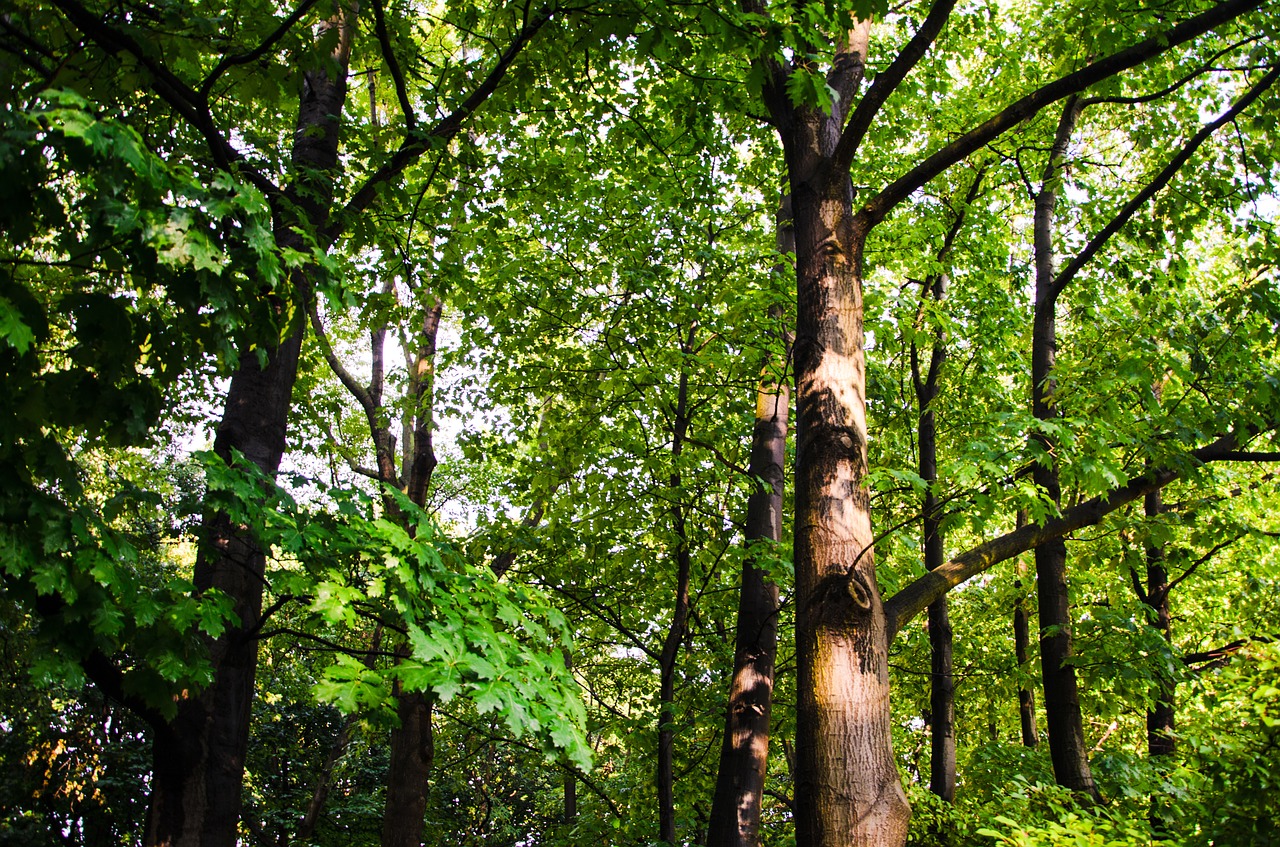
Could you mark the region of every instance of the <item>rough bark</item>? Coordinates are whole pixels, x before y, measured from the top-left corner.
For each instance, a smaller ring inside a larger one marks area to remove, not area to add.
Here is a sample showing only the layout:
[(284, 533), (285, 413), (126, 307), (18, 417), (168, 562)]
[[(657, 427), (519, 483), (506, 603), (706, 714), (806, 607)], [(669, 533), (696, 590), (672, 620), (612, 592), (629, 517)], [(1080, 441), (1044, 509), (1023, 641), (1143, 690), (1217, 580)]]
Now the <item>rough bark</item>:
[(866, 231), (854, 228), (851, 187), (847, 173), (832, 168), (830, 156), (839, 127), (819, 113), (807, 112), (784, 137), (792, 190), (796, 237), (798, 310), (794, 354), (797, 391), (797, 445), (795, 543), (798, 685), (795, 794), (797, 843), (803, 847), (898, 844), (904, 841), (910, 813), (893, 757), (888, 704), (887, 629), (876, 579), (866, 475), (865, 353), (862, 320), (861, 263)]
[[(1071, 521), (1061, 521), (993, 542), (939, 567), (901, 593), (887, 614), (876, 584), (866, 474), (865, 374), (861, 289), (863, 248), (868, 231), (920, 186), (1049, 105), (1187, 41), (1258, 6), (1263, 0), (1232, 0), (1053, 81), (1010, 104), (904, 173), (853, 212), (849, 168), (877, 113), (943, 29), (953, 4), (937, 0), (903, 50), (886, 66), (850, 115), (864, 72), (869, 28), (863, 22), (838, 42), (826, 83), (835, 94), (829, 115), (809, 104), (795, 105), (786, 94), (789, 74), (814, 67), (795, 68), (786, 57), (759, 58), (764, 100), (784, 148), (794, 210), (797, 245), (797, 328), (796, 332), (797, 444), (795, 542), (798, 686), (795, 806), (798, 847), (903, 844), (910, 816), (894, 760), (889, 722), (887, 663), (888, 641), (923, 599), (938, 600), (962, 572), (989, 567), (1002, 552), (1027, 541), (1057, 538)], [(1082, 521), (1130, 493), (1126, 487), (1072, 515)], [(829, 43), (794, 50), (797, 63), (827, 52)], [(744, 10), (767, 17), (768, 9), (758, 0), (741, 0)], [(1158, 475), (1141, 480), (1143, 485), (1156, 483)]]
[[(1035, 552), (1042, 674), (1048, 737), (1056, 782), (1095, 800), (1101, 799), (1091, 774), (1084, 735), (1077, 679), (1072, 659), (1073, 653), (1070, 606), (1067, 577), (1067, 549), (1062, 536), (1042, 543)], [(1071, 97), (1065, 105), (1035, 203), (1034, 226), (1036, 281), (1032, 345), (1032, 408), (1035, 419), (1048, 422), (1057, 416), (1053, 403), (1056, 388), (1053, 373), (1056, 351), (1056, 300), (1053, 253), (1054, 217), (1068, 146), (1081, 109), (1078, 98)], [(1061, 494), (1055, 440), (1042, 430), (1033, 434), (1032, 439), (1042, 454), (1032, 473), (1035, 482), (1054, 505), (1061, 505)]]
[[(233, 599), (238, 623), (208, 645), (214, 676), (209, 688), (180, 702), (176, 718), (153, 738), (154, 767), (146, 836), (146, 844), (227, 847), (235, 845), (257, 658), (257, 637), (265, 580), (265, 556), (254, 540), (223, 513), (211, 513), (204, 518), (204, 542), (193, 573), (197, 593), (217, 589)], [(297, 321), (261, 367), (256, 356), (247, 352), (231, 381), (214, 445), (215, 452), (229, 464), (237, 450), (269, 476), (277, 471), (286, 446), (287, 419), (305, 325)], [(289, 192), (294, 206), (304, 216), (296, 223), (313, 232), (325, 224), (332, 194), (332, 174), (337, 161), (340, 118), (346, 91), (346, 71), (355, 20), (343, 12), (325, 25), (342, 29), (329, 66), (306, 72), (291, 163), (297, 180)], [(306, 248), (291, 226), (282, 226), (276, 238), (283, 247)], [(297, 272), (292, 280), (295, 296), (306, 300), (310, 288), (303, 272)]]
[[(865, 363), (861, 287), (862, 253), (868, 226), (855, 224), (849, 171), (834, 159), (847, 109), (863, 80), (869, 25), (861, 22), (840, 45), (828, 83), (842, 95), (830, 114), (791, 104), (785, 94), (785, 71), (775, 65), (767, 69), (765, 97), (783, 142), (790, 182), (796, 238), (797, 320), (794, 354), (797, 396), (795, 526), (797, 681), (798, 688), (794, 801), (797, 842), (802, 847), (902, 844), (911, 815), (892, 754), (887, 663), (888, 633), (875, 573), (866, 471)], [(915, 61), (909, 58), (885, 71), (885, 95)], [(878, 107), (872, 102), (862, 117), (868, 122)], [(942, 25), (932, 13), (926, 26)]]
[[(758, 846), (762, 803), (766, 774), (777, 640), (778, 588), (749, 556), (744, 562), (737, 613), (734, 662), (717, 781), (708, 823), (708, 847), (754, 847)], [(749, 496), (745, 534), (747, 545), (760, 541), (777, 543), (781, 537), (785, 455), (790, 399), (789, 385), (775, 375), (784, 368), (766, 358), (757, 392), (756, 410), (748, 472), (753, 479), (765, 482)], [(781, 253), (795, 252), (788, 198), (784, 198), (778, 217), (778, 248)]]
[(432, 725), (432, 706), (427, 696), (420, 692), (397, 690), (397, 713), (400, 724), (391, 732), (387, 789), (383, 816), (382, 847), (418, 847), (422, 842), (425, 812), (428, 795), (428, 780), (433, 762), (434, 749)]

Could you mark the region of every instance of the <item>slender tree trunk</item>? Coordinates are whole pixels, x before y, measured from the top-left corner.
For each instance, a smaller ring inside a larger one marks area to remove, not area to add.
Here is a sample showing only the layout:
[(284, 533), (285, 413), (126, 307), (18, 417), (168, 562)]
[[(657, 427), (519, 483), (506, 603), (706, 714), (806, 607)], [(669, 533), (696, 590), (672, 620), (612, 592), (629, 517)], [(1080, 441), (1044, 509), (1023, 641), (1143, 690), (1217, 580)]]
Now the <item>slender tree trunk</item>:
[[(778, 588), (748, 555), (743, 567), (736, 626), (734, 665), (716, 787), (709, 818), (707, 840), (708, 847), (757, 847), (770, 735), (770, 722), (777, 642)], [(775, 376), (783, 369), (766, 357), (758, 390), (749, 467), (750, 477), (765, 481), (747, 500), (746, 544), (763, 541), (777, 543), (781, 537), (785, 457), (790, 398), (789, 385)], [(788, 197), (784, 199), (778, 215), (778, 250), (782, 253), (795, 252)]]
[[(564, 823), (572, 828), (577, 822), (578, 813), (577, 804), (577, 780), (572, 770), (566, 768), (563, 777), (564, 807)], [(566, 651), (564, 658), (566, 669), (572, 672), (572, 655)]]
[[(920, 477), (928, 483), (922, 502), (922, 548), (926, 568), (933, 571), (945, 563), (945, 541), (941, 527), (941, 505), (935, 486), (937, 479), (937, 444), (935, 403), (938, 397), (941, 371), (947, 356), (947, 341), (944, 327), (935, 327), (927, 371), (923, 371), (917, 346), (913, 339), (910, 352), (910, 363), (919, 412), (917, 435)], [(945, 596), (928, 606), (928, 627), (931, 649), (931, 692), (930, 696), (931, 758), (930, 787), (934, 794), (949, 802), (954, 801), (956, 782), (956, 759), (954, 717), (954, 684), (952, 662), (953, 634)], [(978, 171), (937, 253), (938, 263), (945, 263), (963, 226), (968, 205), (977, 198), (986, 168)], [(916, 323), (922, 326), (928, 300), (940, 306), (945, 300), (947, 277), (943, 271), (930, 276), (923, 284)]]
[[(221, 513), (210, 513), (204, 520), (205, 538), (193, 572), (197, 593), (217, 589), (231, 598), (238, 623), (208, 645), (214, 676), (209, 688), (180, 702), (175, 720), (154, 736), (151, 798), (145, 842), (150, 845), (197, 845), (231, 847), (236, 843), (257, 658), (256, 636), (265, 584), (265, 555), (250, 536)], [(256, 356), (246, 350), (238, 371), (232, 376), (214, 450), (228, 464), (237, 450), (269, 476), (277, 473), (286, 445), (287, 421), (305, 324), (297, 321), (261, 367)], [(332, 174), (337, 162), (340, 119), (346, 92), (346, 72), (354, 26), (353, 13), (340, 12), (325, 28), (340, 27), (338, 43), (327, 67), (306, 72), (291, 163), (297, 179), (290, 198), (303, 216), (300, 226), (315, 232), (326, 222), (332, 197)], [(276, 233), (280, 246), (305, 250), (303, 240), (287, 225)], [(311, 294), (304, 272), (297, 272), (292, 279), (294, 296), (304, 300)]]
[[(1070, 660), (1073, 654), (1065, 540), (1059, 537), (1035, 548), (1042, 671), (1048, 735), (1055, 776), (1058, 783), (1095, 800), (1101, 800), (1088, 761), (1076, 675)], [(1036, 298), (1033, 322), (1032, 357), (1032, 412), (1038, 420), (1048, 421), (1057, 416), (1053, 404), (1055, 385), (1052, 374), (1056, 353), (1056, 291), (1054, 287), (1053, 224), (1058, 191), (1062, 180), (1062, 166), (1080, 109), (1078, 97), (1067, 100), (1035, 205), (1034, 229), (1036, 272)], [(1042, 430), (1032, 437), (1044, 455), (1034, 468), (1033, 479), (1055, 505), (1062, 503), (1055, 441)]]
[[(1030, 637), (1028, 595), (1023, 582), (1027, 574), (1027, 565), (1020, 555), (1015, 564), (1017, 577), (1014, 584), (1016, 595), (1013, 616), (1015, 647), (1015, 657), (1022, 679), (1026, 679), (1026, 670), (1030, 660)], [(1018, 690), (1019, 712), (1022, 742), (1025, 747), (1032, 748), (1038, 746), (1039, 739), (1036, 720), (1034, 691), (1027, 683), (1020, 682)], [(1017, 520), (1018, 528), (1026, 524), (1026, 512), (1019, 510)]]
[[(954, 685), (952, 665), (952, 630), (949, 620), (947, 601), (945, 597), (928, 606), (928, 628), (931, 651), (930, 723), (931, 733), (930, 790), (948, 803), (954, 800), (956, 779), (954, 716)], [(913, 343), (912, 360), (920, 415), (918, 425), (919, 474), (930, 486), (925, 493), (922, 506), (923, 550), (926, 569), (933, 570), (945, 563), (945, 546), (941, 528), (939, 499), (933, 485), (937, 479), (936, 423), (934, 405), (938, 392), (938, 378), (945, 355), (944, 339), (935, 338), (928, 374), (922, 380)], [(931, 282), (927, 296), (940, 303), (945, 293), (945, 277), (939, 273)]]
[[(665, 638), (659, 658), (660, 680), (658, 726), (657, 786), (659, 813), (659, 840), (669, 844), (675, 844), (677, 835), (674, 801), (674, 759), (675, 717), (674, 710), (675, 676), (679, 647), (686, 631), (690, 600), (691, 557), (688, 544), (685, 509), (678, 501), (673, 508), (673, 533), (676, 545), (675, 558), (677, 569), (676, 596), (671, 625)], [(681, 370), (673, 427), (672, 459), (679, 462), (688, 426), (688, 372)], [(670, 489), (678, 499), (681, 476), (678, 469), (671, 474)]]
[[(434, 756), (432, 716), (433, 698), (422, 692), (404, 690), (396, 686), (398, 724), (390, 733), (390, 755), (381, 847), (418, 847), (422, 844), (430, 777)], [(409, 372), (410, 427), (405, 439), (408, 449), (400, 477), (410, 501), (420, 507), (424, 507), (437, 460), (433, 439), (435, 354), (443, 304), (435, 297), (423, 315), (418, 347), (412, 355), (406, 355)], [(383, 431), (380, 439), (389, 442), (389, 418), (380, 407), (378, 417)], [(406, 645), (400, 652), (403, 658), (410, 654)]]
[[(1172, 755), (1175, 751), (1175, 684), (1163, 671), (1157, 673), (1156, 688), (1153, 705), (1146, 715), (1149, 756), (1155, 757)], [(1169, 599), (1170, 583), (1165, 560), (1165, 552), (1162, 546), (1151, 544), (1146, 548), (1147, 570), (1147, 587), (1145, 601), (1150, 609), (1150, 617), (1167, 642), (1171, 642), (1170, 607)], [(1158, 490), (1146, 495), (1144, 503), (1147, 518), (1157, 518), (1163, 510), (1162, 493)]]

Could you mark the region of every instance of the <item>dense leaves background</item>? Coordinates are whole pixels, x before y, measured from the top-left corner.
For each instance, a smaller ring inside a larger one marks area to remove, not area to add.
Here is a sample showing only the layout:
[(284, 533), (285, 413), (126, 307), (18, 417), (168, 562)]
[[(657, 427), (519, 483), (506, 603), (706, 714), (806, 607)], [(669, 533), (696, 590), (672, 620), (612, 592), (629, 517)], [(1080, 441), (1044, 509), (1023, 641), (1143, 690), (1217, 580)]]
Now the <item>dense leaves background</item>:
[[(320, 174), (289, 160), (308, 74), (331, 69), (333, 4), (17, 3), (0, 18), (0, 484), (0, 652), (9, 684), (0, 699), (0, 842), (142, 843), (151, 730), (212, 679), (210, 645), (238, 623), (231, 598), (192, 583), (204, 514), (224, 514), (269, 552), (240, 840), (292, 845), (309, 806), (321, 800), (308, 844), (378, 842), (398, 693), (425, 692), (435, 717), (425, 839), (439, 844), (649, 844), (659, 838), (655, 778), (660, 734), (674, 738), (674, 810), (681, 843), (701, 843), (710, 810), (732, 656), (746, 498), (759, 484), (746, 470), (760, 363), (779, 360), (795, 301), (791, 259), (774, 246), (785, 156), (760, 98), (766, 62), (795, 62), (783, 95), (798, 107), (832, 110), (830, 35), (873, 13), (868, 79), (884, 74), (930, 10), (922, 5), (798, 4), (768, 14), (696, 4), (374, 4), (358, 14), (337, 168)], [(1073, 625), (1089, 747), (1105, 803), (1087, 805), (1054, 784), (1047, 749), (1020, 745), (1017, 690), (1037, 686), (1039, 663), (1014, 660), (1013, 606), (1035, 600), (1025, 555), (952, 590), (959, 787), (955, 805), (929, 795), (929, 633), (918, 619), (891, 646), (893, 749), (913, 804), (912, 844), (1267, 844), (1274, 840), (1280, 735), (1275, 437), (1280, 401), (1276, 95), (1271, 89), (1210, 139), (1063, 289), (1053, 420), (1030, 414), (1034, 191), (1047, 167), (1058, 111), (1047, 108), (931, 181), (892, 212), (867, 243), (864, 273), (871, 499), (883, 596), (921, 576), (921, 495), (937, 494), (950, 554), (1060, 512), (1029, 471), (1054, 462), (1067, 509), (1173, 462), (1180, 472), (1155, 516), (1131, 505), (1070, 536)], [(860, 201), (1024, 93), (1205, 9), (1210, 4), (1045, 3), (960, 3), (931, 49), (878, 114), (850, 173)], [(1091, 89), (1062, 166), (1055, 253), (1065, 267), (1200, 129), (1277, 66), (1274, 8), (1260, 10)], [(293, 403), (285, 471), (276, 478), (208, 451), (229, 376), (310, 320)], [(781, 544), (751, 551), (782, 589), (781, 638), (762, 840), (792, 844), (795, 701), (790, 523)], [(938, 383), (938, 479), (920, 478), (911, 358), (943, 339), (949, 352)], [(406, 475), (419, 421), (434, 433), (435, 467), (424, 508), (377, 479), (376, 429)], [(1145, 715), (1166, 685), (1177, 685), (1177, 754), (1148, 758)], [(1171, 574), (1172, 627), (1162, 632), (1143, 588), (1149, 551), (1158, 547)], [(1185, 454), (1230, 430), (1254, 433), (1231, 462), (1194, 467)], [(383, 394), (373, 415), (355, 403), (332, 363)], [(480, 106), (468, 100), (513, 44), (522, 49)], [(334, 194), (322, 227), (302, 215), (327, 179)], [(925, 279), (946, 275), (946, 299), (924, 297)]]

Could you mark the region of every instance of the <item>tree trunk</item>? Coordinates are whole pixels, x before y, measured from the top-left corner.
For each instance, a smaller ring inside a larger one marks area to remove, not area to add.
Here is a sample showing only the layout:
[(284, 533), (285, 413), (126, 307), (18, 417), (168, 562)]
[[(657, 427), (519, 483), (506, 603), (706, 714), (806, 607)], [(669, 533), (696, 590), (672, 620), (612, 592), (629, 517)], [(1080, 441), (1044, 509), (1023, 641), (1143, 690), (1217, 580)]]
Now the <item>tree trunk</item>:
[[(686, 630), (690, 599), (691, 557), (687, 539), (686, 518), (683, 506), (678, 501), (673, 508), (673, 534), (676, 542), (675, 557), (677, 568), (676, 596), (671, 625), (665, 638), (659, 658), (660, 683), (658, 723), (657, 787), (659, 819), (659, 841), (674, 845), (677, 837), (674, 803), (674, 719), (675, 670), (680, 646)], [(672, 460), (679, 462), (688, 426), (688, 372), (683, 369), (679, 379), (677, 402), (673, 422)], [(670, 487), (674, 497), (678, 498), (681, 476), (678, 469), (671, 474)]]
[[(422, 692), (402, 690), (397, 684), (396, 692), (399, 723), (390, 733), (390, 757), (381, 847), (418, 847), (422, 844), (430, 776), (434, 755), (432, 717), (433, 699)], [(416, 506), (424, 507), (437, 460), (433, 439), (435, 356), (443, 303), (434, 297), (422, 318), (422, 328), (418, 346), (411, 356), (406, 349), (406, 362), (409, 372), (410, 424), (405, 435), (406, 450), (399, 480), (392, 478), (390, 484), (403, 484), (409, 498)], [(381, 372), (379, 380), (376, 440), (390, 445), (389, 416), (381, 406)], [(406, 645), (400, 652), (404, 658), (410, 654)], [(413, 532), (411, 522), (404, 528)]]
[[(928, 628), (931, 652), (930, 723), (931, 733), (930, 790), (948, 803), (954, 800), (956, 779), (956, 758), (954, 723), (954, 685), (952, 663), (952, 630), (949, 620), (947, 601), (944, 597), (928, 607)], [(918, 427), (919, 474), (930, 486), (923, 497), (922, 512), (923, 551), (926, 569), (933, 570), (945, 563), (945, 547), (940, 525), (940, 502), (933, 485), (937, 478), (936, 423), (933, 405), (938, 393), (937, 379), (945, 351), (943, 339), (937, 338), (928, 375), (922, 381), (916, 366), (916, 390), (920, 412)], [(932, 282), (930, 296), (939, 303), (945, 293), (944, 276), (938, 275)]]
[(427, 696), (420, 692), (397, 690), (397, 712), (400, 724), (391, 733), (387, 791), (383, 818), (382, 847), (417, 847), (421, 844), (428, 791), (428, 780), (433, 762), (432, 706)]
[[(1028, 597), (1023, 581), (1026, 577), (1027, 567), (1023, 558), (1019, 557), (1016, 564), (1017, 578), (1014, 585), (1016, 596), (1013, 615), (1013, 622), (1015, 645), (1015, 657), (1021, 678), (1025, 679), (1026, 669), (1030, 661), (1030, 635), (1029, 626)], [(1036, 722), (1034, 690), (1021, 681), (1018, 690), (1019, 712), (1022, 742), (1025, 747), (1032, 748), (1038, 746), (1039, 737)], [(1025, 512), (1019, 510), (1017, 523), (1020, 528), (1027, 521)]]
[[(922, 501), (922, 553), (927, 570), (937, 569), (945, 563), (945, 542), (941, 527), (941, 505), (935, 486), (937, 479), (937, 446), (935, 402), (938, 396), (941, 370), (947, 356), (946, 333), (940, 324), (934, 331), (927, 372), (922, 370), (919, 353), (913, 337), (910, 352), (910, 363), (919, 412), (917, 434), (919, 476), (929, 484)], [(948, 803), (954, 800), (956, 783), (956, 757), (954, 719), (953, 638), (945, 596), (928, 606), (928, 627), (931, 650), (931, 687), (930, 691), (931, 761), (930, 789)], [(937, 254), (938, 263), (945, 263), (963, 226), (968, 204), (976, 200), (985, 172), (984, 168), (979, 170), (966, 194), (964, 204), (957, 212)], [(939, 270), (923, 283), (916, 323), (922, 325), (928, 300), (941, 306), (946, 294), (947, 275)]]
[[(1059, 537), (1037, 547), (1035, 552), (1042, 672), (1048, 735), (1056, 782), (1095, 800), (1101, 800), (1090, 770), (1084, 736), (1077, 680), (1071, 660), (1073, 655), (1069, 598), (1066, 569), (1067, 557), (1065, 541)], [(1033, 321), (1032, 356), (1032, 412), (1038, 420), (1047, 421), (1057, 417), (1053, 405), (1055, 386), (1052, 374), (1056, 353), (1056, 292), (1054, 284), (1053, 225), (1058, 190), (1062, 180), (1062, 166), (1080, 109), (1078, 98), (1067, 100), (1035, 203), (1034, 229), (1036, 274), (1036, 297)], [(1055, 441), (1041, 430), (1032, 436), (1043, 454), (1033, 471), (1033, 480), (1053, 503), (1060, 506), (1061, 496)]]
[[(1172, 755), (1175, 751), (1175, 685), (1165, 672), (1158, 671), (1153, 705), (1146, 715), (1149, 756), (1155, 757)], [(1170, 609), (1170, 584), (1163, 547), (1152, 544), (1146, 548), (1147, 570), (1147, 587), (1145, 601), (1149, 608), (1151, 619), (1164, 636), (1166, 642), (1171, 642)], [(1161, 492), (1155, 491), (1145, 496), (1145, 513), (1148, 518), (1156, 518), (1161, 514), (1163, 507)]]
[[(767, 764), (777, 639), (779, 598), (777, 585), (749, 557), (744, 561), (736, 625), (734, 665), (715, 792), (709, 817), (707, 840), (708, 847), (754, 847), (758, 846), (762, 803)], [(746, 542), (779, 542), (781, 535), (785, 456), (790, 398), (789, 385), (774, 376), (781, 368), (766, 358), (758, 390), (749, 469), (750, 477), (766, 482), (750, 495), (747, 509)], [(784, 198), (778, 217), (778, 250), (782, 253), (795, 252), (788, 198)]]
[[(208, 847), (231, 847), (236, 843), (257, 658), (257, 637), (265, 579), (265, 555), (252, 538), (221, 513), (211, 513), (204, 520), (205, 537), (193, 574), (197, 593), (217, 589), (232, 598), (239, 623), (208, 644), (214, 677), (208, 689), (179, 702), (177, 717), (153, 741), (154, 766), (145, 843), (159, 845), (204, 845)], [(237, 450), (269, 476), (277, 471), (286, 446), (287, 421), (305, 325), (298, 321), (281, 344), (270, 352), (265, 367), (247, 350), (232, 380), (213, 448), (228, 464)], [(298, 180), (289, 195), (304, 216), (299, 225), (314, 232), (326, 222), (332, 195), (332, 174), (337, 161), (340, 118), (346, 91), (346, 72), (354, 21), (343, 12), (325, 26), (342, 28), (329, 67), (306, 72), (291, 163)], [(276, 234), (280, 246), (305, 250), (304, 240), (285, 225)], [(304, 300), (311, 294), (304, 272), (297, 272), (292, 279), (295, 296)]]
[(854, 231), (849, 176), (836, 172), (819, 152), (818, 137), (825, 122), (815, 119), (810, 144), (787, 143), (796, 231), (798, 302), (795, 360), (797, 391), (797, 445), (795, 543), (798, 685), (795, 794), (797, 842), (801, 847), (902, 844), (911, 815), (893, 757), (890, 721), (886, 623), (876, 578), (866, 474), (865, 358), (862, 320), (861, 265), (865, 231)]

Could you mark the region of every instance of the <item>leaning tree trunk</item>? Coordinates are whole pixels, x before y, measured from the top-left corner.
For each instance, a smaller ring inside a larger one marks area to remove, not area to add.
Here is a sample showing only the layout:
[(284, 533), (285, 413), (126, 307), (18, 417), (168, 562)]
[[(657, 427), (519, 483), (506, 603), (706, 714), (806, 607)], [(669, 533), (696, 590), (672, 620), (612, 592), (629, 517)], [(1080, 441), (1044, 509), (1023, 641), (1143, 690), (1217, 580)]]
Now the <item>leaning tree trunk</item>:
[[(1060, 536), (1035, 548), (1042, 671), (1047, 728), (1055, 778), (1059, 784), (1095, 800), (1101, 800), (1091, 773), (1083, 730), (1078, 686), (1074, 667), (1065, 542)], [(1056, 290), (1053, 257), (1053, 221), (1067, 147), (1081, 108), (1077, 97), (1068, 99), (1060, 120), (1040, 191), (1035, 200), (1034, 230), (1036, 273), (1036, 296), (1033, 320), (1032, 355), (1032, 414), (1040, 421), (1049, 421), (1058, 416), (1053, 406), (1055, 386), (1053, 371), (1056, 353)], [(1042, 455), (1033, 472), (1033, 479), (1052, 503), (1061, 505), (1061, 491), (1056, 455), (1056, 441), (1043, 429), (1032, 436)]]
[[(777, 586), (749, 554), (743, 566), (736, 626), (734, 665), (717, 780), (708, 825), (707, 847), (756, 847), (758, 842), (767, 765), (778, 624), (779, 597)], [(790, 399), (789, 385), (777, 376), (787, 358), (788, 334), (784, 332), (783, 362), (772, 362), (767, 355), (757, 393), (756, 410), (748, 472), (752, 479), (764, 481), (749, 497), (745, 535), (748, 546), (759, 541), (777, 543), (781, 537), (785, 455)], [(794, 253), (789, 198), (784, 198), (777, 218), (779, 253)], [(781, 313), (775, 309), (770, 315), (781, 321)]]
[[(256, 630), (261, 615), (265, 569), (265, 551), (225, 514), (214, 512), (204, 518), (204, 540), (195, 566), (193, 582), (198, 593), (216, 589), (231, 597), (238, 623), (208, 644), (214, 679), (208, 688), (179, 702), (176, 718), (154, 735), (153, 772), (145, 843), (159, 845), (201, 845), (231, 847), (236, 843), (257, 658)], [(247, 351), (232, 378), (213, 449), (228, 464), (237, 450), (267, 475), (275, 475), (285, 450), (287, 422), (305, 324), (299, 321), (288, 327), (288, 334), (260, 366), (257, 357)], [(348, 13), (340, 13), (325, 28), (340, 27), (338, 43), (325, 67), (306, 72), (292, 157), (292, 171), (297, 176), (288, 203), (299, 212), (278, 216), (314, 233), (326, 223), (333, 193), (332, 176), (338, 157), (340, 119), (346, 92), (346, 74), (354, 22)], [(284, 224), (276, 234), (280, 246), (305, 251), (304, 239)], [(304, 271), (292, 276), (292, 296), (305, 300), (310, 294)]]

